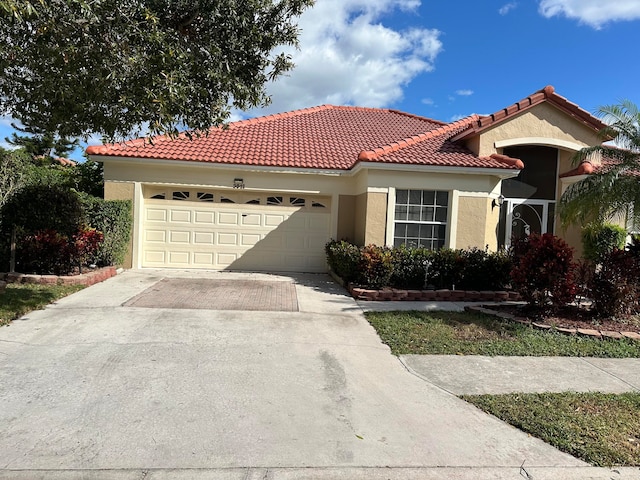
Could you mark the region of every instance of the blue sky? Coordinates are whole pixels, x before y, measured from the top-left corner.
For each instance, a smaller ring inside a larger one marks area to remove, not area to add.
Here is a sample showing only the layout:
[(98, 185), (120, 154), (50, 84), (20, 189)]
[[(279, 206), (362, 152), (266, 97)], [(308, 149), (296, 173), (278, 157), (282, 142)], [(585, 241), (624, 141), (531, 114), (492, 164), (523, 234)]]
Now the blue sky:
[[(436, 0), (316, 0), (315, 6), (304, 13), (299, 22), (302, 31), (299, 50), (290, 50), (297, 68), (268, 87), (274, 101), (269, 107), (245, 112), (233, 112), (233, 120), (329, 103), (391, 108), (444, 121), (451, 121), (473, 113), (489, 114), (551, 84), (557, 92), (592, 113), (600, 106), (628, 99), (640, 105), (640, 69), (637, 47), (640, 43), (640, 0), (464, 0), (460, 2)], [(0, 119), (0, 147), (11, 131), (8, 118)], [(79, 150), (72, 157), (82, 158)], [(96, 137), (90, 143), (100, 143)]]

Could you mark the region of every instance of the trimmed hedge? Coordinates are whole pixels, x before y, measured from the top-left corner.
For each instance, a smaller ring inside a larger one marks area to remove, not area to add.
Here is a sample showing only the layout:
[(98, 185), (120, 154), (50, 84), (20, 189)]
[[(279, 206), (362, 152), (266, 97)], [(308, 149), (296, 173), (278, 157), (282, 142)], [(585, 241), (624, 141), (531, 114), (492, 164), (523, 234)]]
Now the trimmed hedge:
[(368, 288), (377, 288), (386, 287), (421, 290), (426, 288), (439, 289), (478, 290), (503, 290), (510, 282), (511, 260), (505, 252), (490, 252), (478, 249), (459, 250), (445, 249), (434, 251), (422, 248), (408, 248), (404, 246), (391, 248), (372, 245), (361, 247), (342, 241), (338, 242), (333, 240), (326, 244), (327, 261), (331, 269), (344, 280)]
[[(117, 265), (123, 261), (130, 239), (132, 223), (132, 205), (130, 201), (116, 200), (107, 201), (58, 185), (31, 184), (19, 190), (0, 208), (0, 270), (8, 271), (10, 252), (10, 239), (15, 226), (18, 246), (24, 244), (29, 238), (30, 251), (36, 252), (39, 248), (43, 252), (56, 250), (49, 247), (55, 243), (54, 238), (61, 244), (72, 244), (79, 233), (91, 229), (97, 230), (101, 236), (97, 252), (92, 252), (90, 256), (83, 254), (82, 258), (74, 254), (71, 263), (77, 265), (81, 264), (102, 266)], [(33, 271), (35, 265), (56, 265), (55, 270), (65, 270), (60, 265), (68, 265), (67, 261), (61, 262), (59, 258), (42, 258), (35, 261), (24, 250), (24, 259), (16, 257), (17, 269), (22, 265)]]
[(98, 250), (95, 261), (97, 266), (106, 266), (122, 264), (129, 245), (133, 220), (132, 215), (132, 202), (128, 200), (105, 200), (87, 195), (82, 195), (82, 202), (86, 224), (104, 233), (104, 239)]

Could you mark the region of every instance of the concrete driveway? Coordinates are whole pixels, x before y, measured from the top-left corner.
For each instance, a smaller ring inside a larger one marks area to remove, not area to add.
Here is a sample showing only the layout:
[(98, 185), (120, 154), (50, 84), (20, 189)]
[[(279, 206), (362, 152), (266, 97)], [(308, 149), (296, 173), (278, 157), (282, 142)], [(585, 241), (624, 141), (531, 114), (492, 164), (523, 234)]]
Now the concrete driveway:
[[(610, 471), (586, 468), (584, 463), (516, 430), (408, 372), (370, 328), (357, 304), (325, 275), (280, 276), (257, 274), (146, 270), (129, 271), (66, 298), (43, 311), (34, 312), (0, 331), (0, 478), (106, 479), (169, 478), (257, 479), (330, 478), (450, 478), (467, 479), (520, 478), (521, 464), (535, 478), (611, 478)], [(272, 310), (237, 310), (229, 300), (235, 294), (247, 308), (264, 302), (246, 300), (247, 296), (271, 295)], [(276, 303), (272, 295), (292, 297)]]

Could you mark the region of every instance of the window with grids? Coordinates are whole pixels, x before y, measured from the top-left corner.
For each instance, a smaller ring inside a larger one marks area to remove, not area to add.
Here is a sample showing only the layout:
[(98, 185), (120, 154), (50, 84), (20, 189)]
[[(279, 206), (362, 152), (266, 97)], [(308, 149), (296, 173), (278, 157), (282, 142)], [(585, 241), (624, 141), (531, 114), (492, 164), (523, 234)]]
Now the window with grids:
[(394, 246), (399, 246), (403, 244), (409, 247), (422, 247), (434, 250), (444, 247), (445, 242), (448, 211), (448, 192), (444, 191), (420, 190), (396, 190)]

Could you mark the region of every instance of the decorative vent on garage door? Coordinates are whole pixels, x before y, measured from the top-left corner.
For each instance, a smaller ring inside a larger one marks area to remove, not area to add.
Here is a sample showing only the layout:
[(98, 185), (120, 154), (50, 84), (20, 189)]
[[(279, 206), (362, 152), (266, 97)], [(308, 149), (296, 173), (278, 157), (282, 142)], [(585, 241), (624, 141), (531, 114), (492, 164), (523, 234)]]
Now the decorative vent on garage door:
[(204, 189), (190, 189), (182, 187), (171, 188), (147, 186), (144, 190), (144, 197), (150, 200), (166, 200), (231, 204), (265, 205), (272, 206), (295, 207), (309, 210), (320, 211), (330, 208), (331, 201), (329, 197), (310, 195), (292, 195), (238, 191), (220, 191)]

